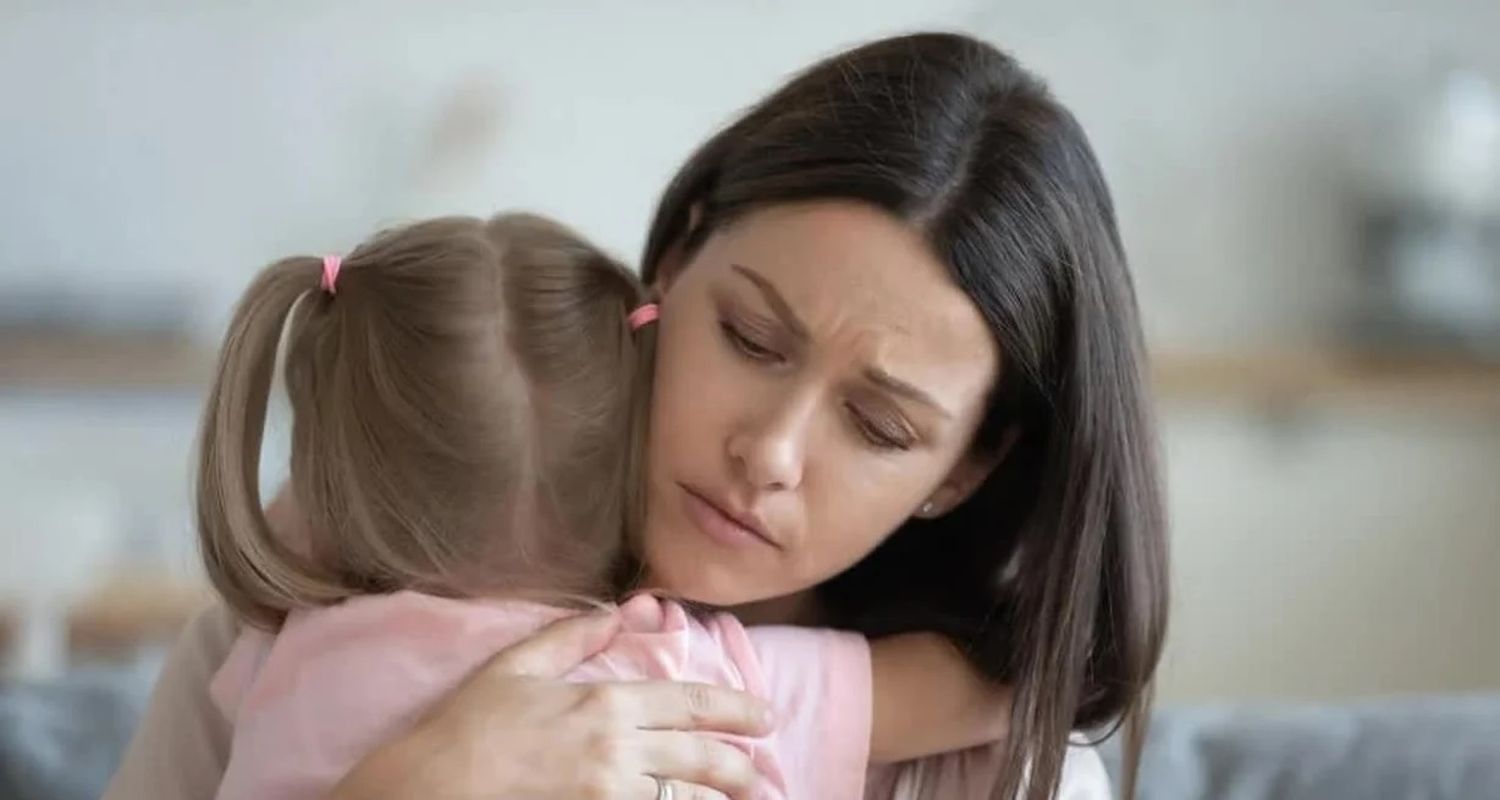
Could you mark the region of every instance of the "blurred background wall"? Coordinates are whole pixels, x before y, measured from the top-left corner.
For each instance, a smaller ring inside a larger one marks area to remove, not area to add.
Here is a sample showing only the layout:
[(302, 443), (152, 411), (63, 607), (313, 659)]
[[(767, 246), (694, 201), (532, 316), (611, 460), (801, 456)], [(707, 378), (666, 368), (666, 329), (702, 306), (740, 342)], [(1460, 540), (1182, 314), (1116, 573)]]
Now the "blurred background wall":
[[(1368, 221), (1416, 182), (1404, 166), (1448, 68), (1500, 82), (1500, 5), (1490, 0), (1212, 3), (1166, 0), (1135, 2), (685, 2), (205, 3), (0, 0), (0, 545), (0, 595), (12, 610), (12, 646), (35, 672), (56, 668), (70, 641), (127, 648), (168, 628), (185, 595), (165, 590), (193, 572), (187, 485), (203, 347), (214, 347), (226, 309), (256, 268), (277, 256), (345, 250), (377, 225), (419, 215), (526, 207), (561, 217), (628, 259), (638, 251), (656, 196), (679, 162), (719, 124), (821, 54), (876, 35), (934, 26), (987, 37), (1048, 79), (1088, 128), (1112, 184), (1156, 362), (1171, 495), (1176, 598), (1161, 693), (1165, 700), (1315, 698), (1500, 688), (1500, 383), (1493, 358), (1472, 348), (1397, 347), (1365, 325), (1376, 283)], [(1474, 101), (1468, 141), (1484, 146), (1483, 101)]]

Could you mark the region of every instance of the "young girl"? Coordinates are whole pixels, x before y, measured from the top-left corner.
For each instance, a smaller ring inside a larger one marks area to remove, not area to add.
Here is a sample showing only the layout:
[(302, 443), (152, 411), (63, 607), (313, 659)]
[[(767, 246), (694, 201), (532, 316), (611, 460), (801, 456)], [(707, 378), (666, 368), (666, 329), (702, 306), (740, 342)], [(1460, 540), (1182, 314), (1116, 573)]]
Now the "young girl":
[[(638, 490), (651, 371), (652, 307), (635, 276), (563, 228), (535, 217), (512, 215), (492, 219), (438, 218), (379, 235), (346, 258), (293, 258), (271, 265), (252, 284), (232, 321), (203, 423), (198, 508), (203, 554), (212, 582), (243, 619), (261, 629), (243, 635), (214, 681), (213, 694), (236, 727), (220, 797), (320, 797), (360, 756), (399, 730), (492, 654), (547, 622), (650, 584), (630, 548), (641, 514)], [(737, 747), (749, 755), (763, 797), (860, 798), (868, 761), (899, 761), (994, 739), (1006, 718), (1005, 694), (974, 675), (953, 647), (936, 635), (905, 635), (875, 649), (855, 634), (792, 628), (744, 629), (728, 614), (693, 614), (675, 602), (640, 593), (618, 606), (622, 633), (571, 677), (576, 680), (663, 679), (715, 683), (752, 692), (771, 703), (778, 731), (766, 740), (725, 739), (710, 746)], [(294, 535), (274, 531), (261, 510), (257, 473), (268, 398), (283, 327), (286, 331), (285, 382), (293, 417), (290, 487), (300, 509)], [(923, 731), (910, 729), (934, 707), (967, 710)], [(671, 797), (671, 784), (643, 776), (643, 796)]]

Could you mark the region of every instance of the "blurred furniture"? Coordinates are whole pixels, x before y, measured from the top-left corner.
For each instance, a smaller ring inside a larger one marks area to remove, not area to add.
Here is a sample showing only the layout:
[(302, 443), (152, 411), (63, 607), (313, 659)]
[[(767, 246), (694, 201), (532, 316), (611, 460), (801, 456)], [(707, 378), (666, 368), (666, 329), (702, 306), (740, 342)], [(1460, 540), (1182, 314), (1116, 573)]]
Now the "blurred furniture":
[(213, 602), (214, 595), (203, 582), (171, 573), (134, 570), (114, 573), (72, 605), (68, 615), (68, 639), (70, 650), (75, 653), (102, 655), (125, 653), (143, 643), (171, 641), (192, 616)]
[(1444, 357), (1394, 352), (1368, 352), (1313, 347), (1294, 350), (1214, 354), (1160, 353), (1152, 358), (1154, 385), (1162, 400), (1245, 404), (1255, 406), (1295, 406), (1314, 403), (1400, 408), (1418, 407), (1484, 413), (1500, 411), (1500, 363), (1452, 356)]
[(0, 505), (0, 536), (28, 543), (28, 555), (0, 560), (0, 606), (14, 622), (6, 664), (7, 672), (25, 677), (46, 677), (59, 671), (68, 663), (68, 615), (91, 586), (95, 584), (113, 556), (118, 538), (118, 496), (93, 484), (68, 485), (49, 479), (32, 480), (25, 472), (7, 475), (7, 501)]
[[(1139, 795), (1142, 800), (1375, 800), (1379, 798), (1437, 800), (1486, 800), (1500, 797), (1500, 693), (1407, 698), (1338, 705), (1287, 705), (1272, 707), (1187, 707), (1163, 709), (1155, 716), (1144, 755)], [(1118, 741), (1106, 747), (1106, 760), (1115, 776), (1119, 774)]]
[[(62, 656), (66, 662), (128, 660), (145, 647), (170, 643), (180, 628), (197, 612), (212, 602), (212, 593), (202, 582), (170, 572), (141, 569), (129, 569), (108, 573), (67, 605), (60, 615)], [(0, 604), (0, 654), (14, 653), (13, 648), (19, 646), (21, 610)]]
[(1355, 327), (1362, 339), (1406, 346), (1466, 351), (1492, 358), (1500, 356), (1500, 92), (1483, 71), (1450, 63), (1430, 74), (1421, 91), (1389, 111), (1391, 118), (1378, 127), (1385, 146), (1366, 153), (1358, 204), (1362, 296)]
[(166, 390), (201, 389), (207, 385), (216, 354), (182, 334), (162, 333), (138, 333), (116, 334), (84, 331), (0, 330), (0, 387), (42, 388), (50, 391), (109, 390), (129, 389)]
[[(130, 553), (129, 531), (139, 501), (102, 471), (86, 479), (57, 474), (32, 476), (22, 464), (15, 472), (22, 484), (6, 486), (12, 500), (0, 509), (0, 529), (29, 545), (27, 554), (0, 564), (0, 661), (13, 674), (45, 675), (80, 657), (124, 657), (140, 646), (169, 640), (185, 620), (209, 600), (199, 580), (156, 566), (147, 557)], [(100, 398), (106, 416), (115, 397), (134, 395), (155, 407), (156, 397), (169, 395), (190, 414), (196, 414), (194, 397), (206, 387), (216, 356), (182, 331), (141, 329), (93, 330), (82, 327), (0, 325), (0, 388), (44, 405), (79, 395)]]
[(118, 764), (136, 724), (144, 711), (154, 678), (161, 664), (159, 659), (126, 667), (79, 670), (47, 681), (0, 681), (0, 798), (11, 800), (92, 800), (99, 797)]

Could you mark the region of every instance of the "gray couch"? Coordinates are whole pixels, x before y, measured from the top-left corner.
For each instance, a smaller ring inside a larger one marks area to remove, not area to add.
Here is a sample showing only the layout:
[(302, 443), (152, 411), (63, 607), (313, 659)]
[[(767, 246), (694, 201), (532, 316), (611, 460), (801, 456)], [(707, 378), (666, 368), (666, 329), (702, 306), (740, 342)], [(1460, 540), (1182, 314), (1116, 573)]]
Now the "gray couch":
[[(1140, 797), (1149, 800), (1500, 800), (1500, 693), (1383, 700), (1341, 705), (1294, 705), (1275, 707), (1164, 708), (1155, 717), (1143, 756)], [(1117, 742), (1105, 748), (1112, 774), (1118, 775)]]
[(136, 723), (146, 705), (160, 660), (145, 660), (133, 667), (78, 670), (63, 679), (45, 683), (0, 682), (0, 800), (97, 800), (121, 756)]

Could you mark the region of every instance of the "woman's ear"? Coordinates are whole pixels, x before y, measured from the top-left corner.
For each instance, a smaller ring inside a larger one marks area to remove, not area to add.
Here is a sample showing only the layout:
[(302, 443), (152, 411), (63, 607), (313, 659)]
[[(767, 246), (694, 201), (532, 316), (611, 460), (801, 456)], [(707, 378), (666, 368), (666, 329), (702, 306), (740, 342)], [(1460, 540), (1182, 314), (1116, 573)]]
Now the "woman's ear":
[(677, 240), (663, 252), (656, 266), (655, 278), (650, 288), (655, 296), (663, 297), (686, 264), (687, 254), (686, 243), (693, 238), (702, 217), (702, 203), (694, 203), (689, 207), (687, 223)]
[(915, 516), (926, 519), (941, 517), (966, 501), (979, 489), (1010, 452), (1019, 436), (1020, 430), (1018, 426), (1012, 426), (1005, 431), (999, 445), (992, 450), (982, 452), (974, 451), (963, 457), (934, 492), (923, 503), (918, 509)]

